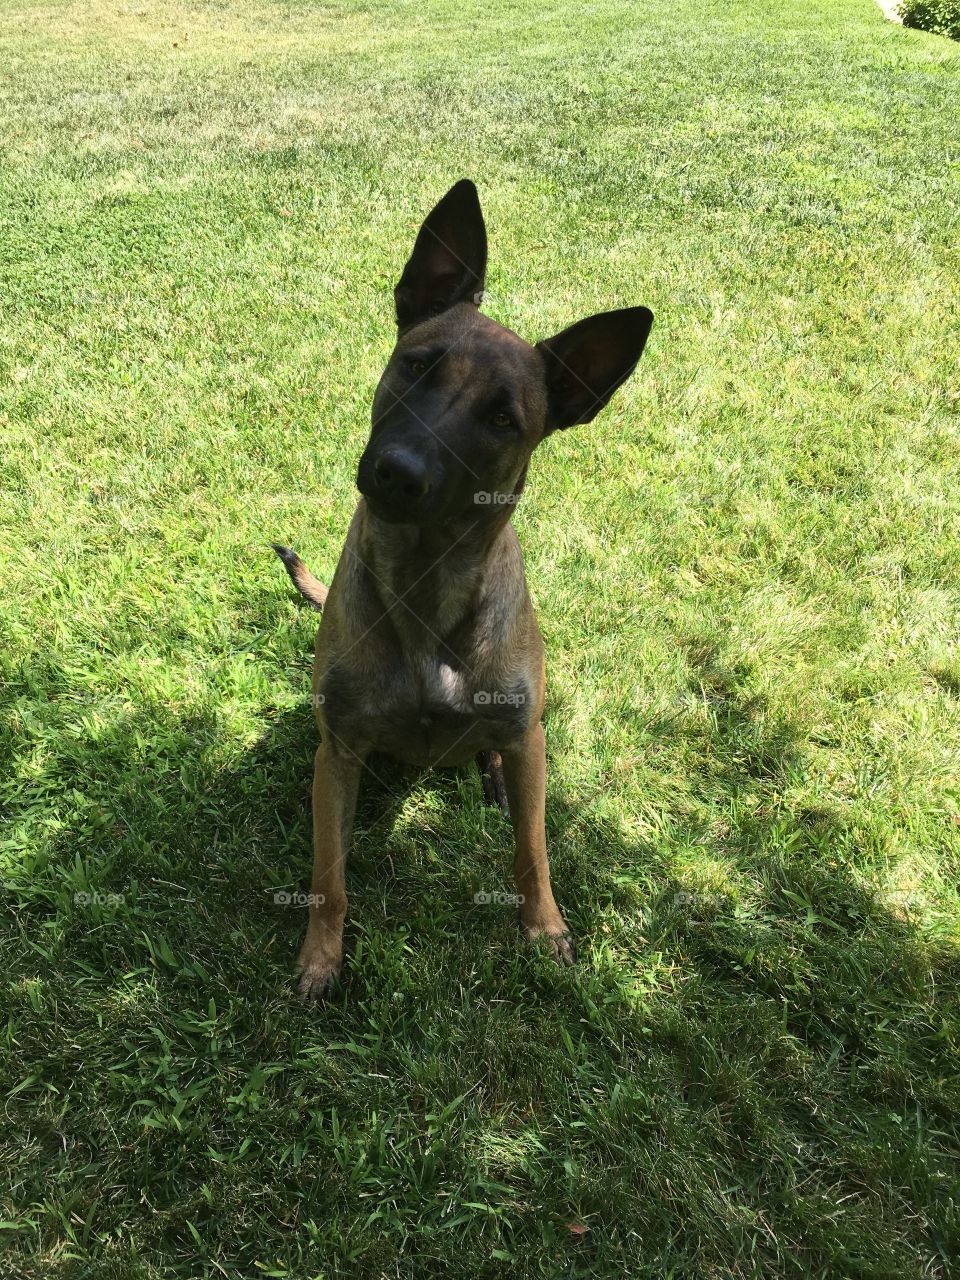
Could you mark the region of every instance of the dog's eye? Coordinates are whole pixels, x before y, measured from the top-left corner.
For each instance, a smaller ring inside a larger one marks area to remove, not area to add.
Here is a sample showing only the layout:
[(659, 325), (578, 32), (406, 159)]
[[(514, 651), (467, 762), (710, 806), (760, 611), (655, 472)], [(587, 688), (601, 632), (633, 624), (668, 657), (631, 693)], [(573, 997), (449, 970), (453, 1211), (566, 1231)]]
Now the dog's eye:
[(513, 420), (509, 414), (504, 411), (500, 411), (493, 414), (490, 420), (492, 425), (499, 430), (505, 430), (513, 428), (514, 424)]
[(427, 362), (421, 359), (411, 359), (407, 361), (408, 372), (415, 377), (421, 377), (427, 372)]

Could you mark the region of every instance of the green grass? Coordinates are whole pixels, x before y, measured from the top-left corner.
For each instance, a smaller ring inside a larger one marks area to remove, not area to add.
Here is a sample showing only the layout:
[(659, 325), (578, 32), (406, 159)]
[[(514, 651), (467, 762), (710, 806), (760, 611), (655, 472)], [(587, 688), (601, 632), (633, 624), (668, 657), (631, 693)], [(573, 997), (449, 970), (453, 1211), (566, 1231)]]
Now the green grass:
[[(0, 367), (3, 975), (1, 1276), (112, 1280), (214, 1277), (946, 1277), (959, 1252), (960, 914), (960, 288), (960, 51), (947, 41), (886, 23), (872, 0), (520, 3), (108, 4), (3, 4), (0, 31)], [(268, 542), (291, 542), (321, 577), (332, 573), (348, 521), (372, 392), (391, 345), (390, 293), (422, 215), (459, 176), (479, 183), (491, 241), (490, 312), (535, 340), (596, 309), (644, 302), (658, 318), (639, 372), (601, 419), (544, 445), (516, 518), (548, 650), (548, 824), (557, 897), (580, 940), (581, 966), (566, 973), (522, 949), (511, 907), (475, 906), (475, 892), (509, 892), (510, 832), (469, 771), (416, 775), (385, 764), (366, 782), (350, 869), (349, 972), (340, 997), (316, 1012), (298, 1005), (288, 979), (305, 918), (272, 894), (308, 888), (313, 726), (307, 696), (315, 615), (300, 607)]]

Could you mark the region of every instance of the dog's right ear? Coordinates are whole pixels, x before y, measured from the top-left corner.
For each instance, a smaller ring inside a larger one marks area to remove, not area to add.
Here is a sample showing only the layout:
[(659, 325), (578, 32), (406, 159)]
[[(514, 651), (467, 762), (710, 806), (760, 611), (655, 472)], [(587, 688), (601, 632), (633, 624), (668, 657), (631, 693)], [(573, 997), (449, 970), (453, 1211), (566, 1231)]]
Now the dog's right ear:
[(486, 232), (477, 190), (472, 181), (465, 178), (454, 185), (429, 214), (419, 231), (412, 254), (394, 291), (398, 327), (404, 329), (461, 302), (469, 302), (479, 306), (483, 290), (487, 252)]

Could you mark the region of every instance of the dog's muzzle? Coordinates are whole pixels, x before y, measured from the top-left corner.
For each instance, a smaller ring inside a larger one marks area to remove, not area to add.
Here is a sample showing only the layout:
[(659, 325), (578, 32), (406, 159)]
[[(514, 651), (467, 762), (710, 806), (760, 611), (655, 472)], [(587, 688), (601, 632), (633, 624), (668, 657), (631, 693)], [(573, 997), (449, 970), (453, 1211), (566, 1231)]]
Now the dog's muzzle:
[(415, 522), (422, 513), (431, 493), (431, 477), (428, 463), (415, 452), (398, 444), (391, 444), (374, 451), (368, 450), (362, 457), (358, 471), (357, 484), (360, 491), (372, 505), (375, 513), (392, 520)]

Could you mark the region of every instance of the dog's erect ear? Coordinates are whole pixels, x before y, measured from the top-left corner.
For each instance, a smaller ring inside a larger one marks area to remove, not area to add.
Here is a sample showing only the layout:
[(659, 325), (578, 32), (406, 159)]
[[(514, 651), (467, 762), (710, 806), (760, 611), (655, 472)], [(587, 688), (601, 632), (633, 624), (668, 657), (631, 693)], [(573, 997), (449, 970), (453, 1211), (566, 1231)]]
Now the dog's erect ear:
[(476, 188), (471, 180), (463, 179), (454, 185), (429, 214), (418, 233), (413, 252), (394, 291), (398, 325), (401, 329), (445, 310), (456, 303), (466, 301), (479, 305), (483, 289), (487, 251), (486, 231)]
[(548, 399), (547, 432), (589, 422), (608, 402), (616, 390), (633, 371), (644, 348), (653, 320), (652, 312), (643, 306), (597, 314), (579, 322), (536, 345), (545, 359)]

